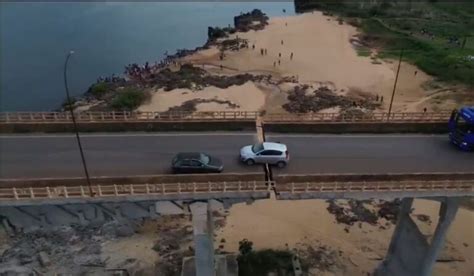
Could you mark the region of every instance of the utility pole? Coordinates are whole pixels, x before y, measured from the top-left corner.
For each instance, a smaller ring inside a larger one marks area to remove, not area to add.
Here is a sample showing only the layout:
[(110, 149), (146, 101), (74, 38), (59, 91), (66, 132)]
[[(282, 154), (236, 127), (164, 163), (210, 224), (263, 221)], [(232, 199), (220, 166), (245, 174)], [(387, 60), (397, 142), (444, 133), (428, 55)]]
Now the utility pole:
[(73, 108), (73, 104), (69, 93), (67, 78), (67, 68), (70, 57), (74, 54), (74, 51), (70, 51), (67, 56), (65, 61), (63, 73), (64, 73), (64, 82), (67, 100), (68, 102), (69, 110), (71, 114), (73, 124), (80, 153), (84, 170), (89, 190), (90, 196), (93, 197), (94, 195), (92, 188), (88, 170), (80, 138), (77, 125), (75, 116)]
[(399, 60), (398, 65), (398, 67), (395, 80), (394, 85), (390, 102), (388, 114), (387, 121), (391, 119), (390, 118), (392, 107), (393, 102), (395, 94), (397, 84), (400, 70), (402, 58), (403, 58), (404, 49), (402, 48), (400, 52)]

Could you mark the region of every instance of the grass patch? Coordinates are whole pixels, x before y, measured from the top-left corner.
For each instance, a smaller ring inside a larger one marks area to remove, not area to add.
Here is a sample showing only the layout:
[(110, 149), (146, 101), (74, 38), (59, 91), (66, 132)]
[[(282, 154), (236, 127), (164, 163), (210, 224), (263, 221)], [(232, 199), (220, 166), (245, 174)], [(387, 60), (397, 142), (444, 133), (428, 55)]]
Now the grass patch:
[(111, 103), (111, 107), (118, 110), (125, 110), (130, 111), (135, 109), (145, 102), (150, 99), (150, 94), (141, 90), (134, 88), (126, 88), (122, 91), (116, 93), (118, 94), (113, 98)]
[(371, 56), (371, 50), (369, 48), (365, 47), (358, 47), (357, 46), (356, 51), (358, 55), (358, 56), (367, 57)]
[[(299, 0), (295, 0), (295, 5), (298, 11), (318, 9), (327, 14), (345, 17), (347, 22), (353, 22), (357, 17), (357, 25), (362, 32), (362, 41), (371, 47), (377, 48), (381, 58), (398, 58), (401, 49), (405, 49), (404, 60), (414, 64), (427, 73), (443, 81), (463, 83), (474, 87), (474, 61), (468, 57), (474, 56), (474, 7), (472, 1), (461, 2), (415, 1), (373, 1), (367, 0), (355, 1), (330, 0), (322, 2)], [(448, 42), (452, 38), (458, 39), (458, 44)], [(364, 56), (367, 52), (358, 50), (358, 54)]]
[(239, 276), (264, 276), (269, 275), (272, 273), (279, 276), (294, 275), (292, 263), (292, 255), (290, 251), (268, 249), (262, 250), (254, 251), (252, 247), (253, 243), (245, 239), (239, 242), (239, 249), (240, 253), (237, 259), (239, 267)]

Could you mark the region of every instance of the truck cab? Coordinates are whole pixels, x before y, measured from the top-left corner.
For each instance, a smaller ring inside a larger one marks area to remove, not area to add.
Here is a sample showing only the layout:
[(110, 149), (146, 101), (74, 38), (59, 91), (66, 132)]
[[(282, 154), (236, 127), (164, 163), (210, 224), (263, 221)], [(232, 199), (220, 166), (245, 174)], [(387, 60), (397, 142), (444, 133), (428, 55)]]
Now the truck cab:
[(464, 107), (458, 110), (453, 110), (448, 124), (449, 130), (449, 137), (451, 142), (458, 147), (463, 150), (468, 150), (466, 151), (474, 150), (474, 107)]

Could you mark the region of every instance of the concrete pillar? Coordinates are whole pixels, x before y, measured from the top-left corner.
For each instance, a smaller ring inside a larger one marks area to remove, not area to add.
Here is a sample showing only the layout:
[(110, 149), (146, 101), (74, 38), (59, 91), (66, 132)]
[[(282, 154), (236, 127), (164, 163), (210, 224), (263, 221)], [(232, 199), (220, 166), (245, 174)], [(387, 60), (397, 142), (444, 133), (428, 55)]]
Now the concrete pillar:
[(441, 203), (439, 215), (439, 219), (434, 235), (424, 258), (422, 265), (422, 276), (428, 276), (432, 274), (433, 267), (439, 254), (443, 247), (446, 234), (450, 226), (456, 215), (459, 206), (457, 198), (445, 198), (445, 200)]
[(213, 241), (213, 227), (212, 212), (208, 203), (201, 202), (197, 202), (190, 205), (190, 211), (191, 209), (195, 247), (195, 258), (196, 276), (211, 276), (215, 275), (215, 261)]
[(404, 198), (401, 200), (400, 209), (398, 215), (396, 226), (392, 235), (392, 237), (387, 254), (384, 261), (386, 263), (391, 261), (390, 259), (394, 257), (394, 255), (397, 250), (397, 246), (401, 244), (400, 240), (403, 236), (403, 231), (401, 231), (405, 226), (408, 222), (409, 216), (412, 206), (413, 202), (413, 198)]

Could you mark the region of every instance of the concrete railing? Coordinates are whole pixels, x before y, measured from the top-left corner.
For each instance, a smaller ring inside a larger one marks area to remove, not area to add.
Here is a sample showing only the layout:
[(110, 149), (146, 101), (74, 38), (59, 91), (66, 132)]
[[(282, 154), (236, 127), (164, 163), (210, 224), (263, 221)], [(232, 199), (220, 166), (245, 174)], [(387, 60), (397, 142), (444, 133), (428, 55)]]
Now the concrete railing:
[[(170, 121), (228, 121), (256, 120), (260, 113), (256, 111), (211, 111), (209, 112), (107, 112), (84, 112), (76, 113), (76, 120), (82, 122), (125, 122), (129, 121), (136, 122), (147, 121), (151, 122)], [(318, 113), (296, 114), (281, 113), (279, 114), (266, 114), (262, 117), (264, 122), (313, 122), (311, 123), (365, 122), (447, 122), (451, 114), (447, 111), (433, 113), (391, 113), (389, 117), (387, 113), (374, 113), (354, 116), (335, 113)], [(0, 115), (0, 123), (60, 122), (67, 122), (71, 121), (71, 116), (69, 112), (2, 112)]]
[(110, 185), (97, 185), (91, 186), (93, 197), (91, 197), (90, 191), (88, 186), (72, 186), (38, 187), (18, 188), (14, 187), (10, 188), (0, 188), (0, 203), (3, 201), (42, 200), (61, 199), (114, 198), (132, 196), (153, 196), (176, 195), (188, 194), (190, 195), (207, 194), (215, 194), (224, 197), (226, 193), (262, 192), (269, 191), (271, 186), (266, 181), (236, 181), (234, 182), (218, 182), (196, 183), (173, 183), (151, 184), (132, 184)]
[[(234, 120), (238, 121), (247, 120), (256, 120), (259, 113), (255, 111), (211, 111), (209, 112), (81, 112), (75, 113), (76, 120), (82, 122), (111, 122), (144, 121), (154, 122), (167, 121), (178, 121), (182, 120), (187, 121), (221, 121)], [(0, 123), (24, 123), (37, 122), (41, 123), (56, 122), (68, 122), (72, 121), (70, 112), (2, 112), (0, 115)]]
[(452, 112), (445, 111), (434, 113), (423, 112), (415, 113), (391, 113), (390, 116), (386, 113), (375, 113), (359, 115), (347, 115), (336, 113), (316, 113), (294, 114), (287, 114), (283, 113), (279, 114), (267, 114), (263, 117), (263, 121), (271, 123), (278, 122), (294, 122), (329, 123), (352, 122), (365, 122), (369, 123), (378, 122), (443, 122), (447, 123)]
[(474, 196), (474, 180), (451, 180), (429, 181), (407, 181), (374, 181), (368, 182), (364, 181), (350, 182), (298, 182), (280, 183), (275, 185), (278, 199), (298, 199), (321, 198), (390, 198), (413, 197), (461, 196)]

